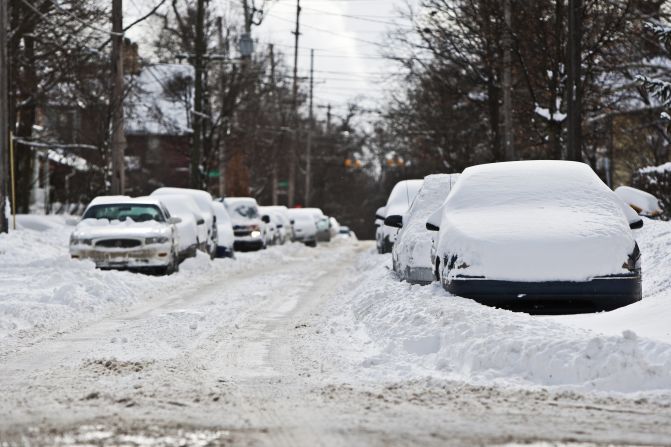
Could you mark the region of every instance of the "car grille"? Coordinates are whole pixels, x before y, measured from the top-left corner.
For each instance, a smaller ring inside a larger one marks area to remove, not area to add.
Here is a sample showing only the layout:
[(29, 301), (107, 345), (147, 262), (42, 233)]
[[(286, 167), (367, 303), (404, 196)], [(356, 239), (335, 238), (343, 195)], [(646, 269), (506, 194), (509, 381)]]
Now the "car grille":
[(96, 247), (113, 248), (131, 248), (138, 247), (142, 244), (140, 240), (134, 239), (108, 239), (102, 240), (96, 242)]

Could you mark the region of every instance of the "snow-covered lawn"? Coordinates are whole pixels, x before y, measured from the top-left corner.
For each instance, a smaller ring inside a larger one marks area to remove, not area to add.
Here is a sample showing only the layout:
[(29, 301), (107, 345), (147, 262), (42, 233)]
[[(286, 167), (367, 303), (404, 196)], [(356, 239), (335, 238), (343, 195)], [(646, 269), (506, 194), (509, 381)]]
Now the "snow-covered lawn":
[[(422, 287), (398, 281), (391, 270), (390, 255), (376, 255), (372, 245), (359, 256), (348, 279), (304, 326), (311, 328), (295, 350), (308, 361), (321, 361), (323, 374), (342, 381), (455, 380), (472, 383), (522, 387), (556, 386), (584, 391), (627, 392), (661, 392), (671, 395), (671, 323), (671, 223), (646, 220), (644, 228), (636, 233), (643, 254), (644, 300), (639, 303), (608, 313), (575, 316), (541, 317), (489, 308), (466, 299), (451, 296), (436, 284)], [(241, 256), (234, 260), (209, 260), (206, 256), (186, 261), (177, 275), (158, 277), (96, 270), (91, 263), (70, 260), (66, 247), (72, 226), (62, 217), (39, 218), (27, 216), (20, 218), (21, 230), (0, 237), (0, 357), (17, 344), (63, 332), (124, 308), (170, 294), (184, 295), (228, 274), (259, 271), (271, 265), (326, 253), (347, 251), (357, 243), (339, 240), (318, 253), (297, 243)]]

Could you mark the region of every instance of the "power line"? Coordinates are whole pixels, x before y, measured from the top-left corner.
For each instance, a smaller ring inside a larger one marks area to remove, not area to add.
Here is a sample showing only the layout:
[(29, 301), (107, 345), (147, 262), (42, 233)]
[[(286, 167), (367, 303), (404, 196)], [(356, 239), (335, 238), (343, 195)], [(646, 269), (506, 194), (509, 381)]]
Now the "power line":
[[(311, 29), (317, 31), (349, 39), (370, 45), (381, 47), (386, 47), (386, 45), (382, 43), (356, 37), (340, 33), (335, 32), (330, 30), (309, 25), (302, 24), (303, 26)], [(271, 14), (268, 14), (270, 17), (287, 22), (292, 23), (292, 20), (282, 17)]]

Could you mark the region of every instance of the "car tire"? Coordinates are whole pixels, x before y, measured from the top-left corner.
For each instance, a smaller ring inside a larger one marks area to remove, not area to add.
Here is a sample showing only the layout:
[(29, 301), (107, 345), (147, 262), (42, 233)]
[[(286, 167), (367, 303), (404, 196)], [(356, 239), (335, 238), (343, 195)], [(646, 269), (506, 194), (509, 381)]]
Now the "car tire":
[(437, 258), (436, 261), (434, 273), (434, 277), (435, 281), (441, 281), (440, 274), (440, 259)]

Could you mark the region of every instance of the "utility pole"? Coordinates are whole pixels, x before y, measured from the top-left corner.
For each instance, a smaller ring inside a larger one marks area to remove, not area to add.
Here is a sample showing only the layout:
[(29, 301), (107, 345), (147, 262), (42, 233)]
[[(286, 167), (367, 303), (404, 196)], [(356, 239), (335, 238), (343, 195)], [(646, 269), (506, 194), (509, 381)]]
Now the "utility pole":
[(298, 77), (297, 73), (298, 65), (298, 56), (300, 29), (300, 12), (301, 14), (300, 0), (296, 1), (296, 27), (293, 33), (295, 37), (294, 52), (293, 82), (292, 99), (293, 137), (293, 143), (290, 150), (289, 157), (288, 201), (288, 206), (293, 208), (295, 197), (296, 175), (296, 157), (299, 138), (298, 100)]
[(309, 117), (307, 138), (306, 157), (305, 191), (305, 207), (309, 206), (311, 189), (311, 174), (312, 168), (311, 164), (312, 162), (311, 158), (313, 125), (313, 101), (314, 79), (314, 49), (310, 49), (310, 77), (309, 100)]
[(123, 107), (124, 85), (123, 52), (123, 23), (122, 0), (113, 0), (112, 5), (112, 64), (113, 84), (111, 104), (112, 108), (112, 128), (111, 151), (112, 167), (111, 190), (112, 194), (119, 195), (124, 194), (125, 184), (125, 154), (126, 142), (124, 128), (124, 114)]
[(205, 0), (197, 0), (195, 31), (194, 60), (194, 109), (191, 115), (192, 119), (193, 139), (190, 164), (190, 184), (193, 189), (202, 189), (202, 176), (201, 163), (203, 143), (202, 139), (203, 97), (203, 91), (204, 57), (206, 52), (204, 34), (205, 8)]
[(513, 137), (512, 97), (512, 21), (511, 0), (504, 0), (504, 17), (506, 28), (504, 32), (503, 76), (503, 104), (504, 138), (504, 147), (505, 159), (508, 161), (516, 160)]
[(582, 161), (582, 119), (581, 115), (582, 107), (581, 57), (582, 45), (582, 18), (583, 0), (568, 0), (568, 10), (568, 54), (567, 69), (568, 73), (567, 100), (568, 137), (567, 160)]
[(8, 76), (7, 39), (7, 1), (0, 0), (0, 233), (4, 233), (8, 232), (8, 217), (6, 214), (7, 190), (9, 169), (8, 168), (8, 145), (9, 141), (8, 126)]
[[(225, 187), (225, 172), (226, 168), (225, 163), (225, 139), (227, 123), (224, 119), (221, 125), (224, 129), (224, 133), (219, 140), (218, 155), (218, 168), (219, 172), (218, 183), (218, 192), (220, 197), (225, 197), (226, 188)], [(220, 54), (226, 54), (229, 52), (226, 51), (223, 31), (223, 22), (222, 17), (218, 17), (216, 22), (218, 34), (218, 50)], [(222, 70), (221, 89), (222, 94), (221, 97), (222, 107), (224, 106), (225, 100), (226, 81), (225, 80), (225, 70)]]
[[(277, 148), (276, 143), (273, 143), (272, 171), (271, 176), (272, 186), (271, 191), (272, 199), (272, 203), (274, 206), (278, 205), (278, 180), (279, 182), (278, 173)], [(277, 97), (276, 81), (275, 74), (275, 67), (274, 45), (270, 43), (269, 47), (269, 51), (271, 67), (271, 83), (273, 94), (273, 98), (277, 105), (281, 107), (280, 103)]]
[(329, 103), (327, 106), (327, 134), (330, 135), (331, 131), (331, 120), (332, 116), (331, 112), (332, 108), (331, 104)]

